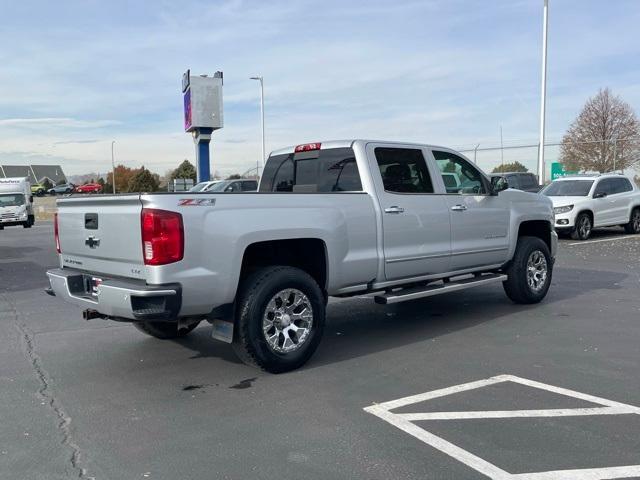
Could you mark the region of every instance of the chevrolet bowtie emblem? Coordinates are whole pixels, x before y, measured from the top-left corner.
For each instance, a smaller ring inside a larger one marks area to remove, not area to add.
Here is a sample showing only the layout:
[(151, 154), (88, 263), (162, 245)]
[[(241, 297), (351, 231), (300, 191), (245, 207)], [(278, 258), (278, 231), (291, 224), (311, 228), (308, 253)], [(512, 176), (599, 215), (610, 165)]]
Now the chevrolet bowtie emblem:
[(85, 245), (90, 246), (88, 247), (94, 249), (97, 248), (100, 244), (100, 239), (90, 236), (85, 241)]

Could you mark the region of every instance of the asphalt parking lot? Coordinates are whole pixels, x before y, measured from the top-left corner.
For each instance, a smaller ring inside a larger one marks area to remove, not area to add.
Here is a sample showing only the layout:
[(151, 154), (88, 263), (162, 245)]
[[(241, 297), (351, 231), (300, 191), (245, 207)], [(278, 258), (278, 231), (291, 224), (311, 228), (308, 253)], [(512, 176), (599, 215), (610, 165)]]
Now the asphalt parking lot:
[(625, 236), (620, 229), (597, 232), (590, 242), (561, 241), (552, 287), (544, 303), (534, 306), (513, 305), (496, 285), (382, 308), (366, 298), (330, 302), (325, 338), (307, 367), (285, 375), (264, 374), (237, 361), (229, 346), (209, 339), (210, 325), (203, 324), (182, 341), (162, 341), (146, 337), (128, 324), (82, 320), (80, 309), (45, 295), (45, 269), (56, 264), (51, 223), (39, 223), (32, 229), (8, 228), (0, 233), (0, 419), (0, 478), (15, 479), (250, 479), (465, 479), (486, 478), (553, 479), (640, 478), (640, 237)]

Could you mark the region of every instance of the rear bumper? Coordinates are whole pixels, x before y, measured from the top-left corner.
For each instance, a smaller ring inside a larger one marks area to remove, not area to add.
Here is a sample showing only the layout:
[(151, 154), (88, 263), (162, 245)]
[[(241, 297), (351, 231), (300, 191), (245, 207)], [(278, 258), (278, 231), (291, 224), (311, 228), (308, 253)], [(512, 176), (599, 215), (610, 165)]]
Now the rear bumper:
[(70, 268), (54, 269), (47, 271), (51, 289), (46, 292), (56, 296), (68, 302), (99, 313), (103, 317), (135, 321), (148, 320), (175, 320), (178, 316), (181, 307), (182, 291), (180, 284), (156, 285), (148, 285), (142, 281), (113, 279), (104, 279), (98, 287), (95, 296), (87, 292), (85, 281), (93, 276)]

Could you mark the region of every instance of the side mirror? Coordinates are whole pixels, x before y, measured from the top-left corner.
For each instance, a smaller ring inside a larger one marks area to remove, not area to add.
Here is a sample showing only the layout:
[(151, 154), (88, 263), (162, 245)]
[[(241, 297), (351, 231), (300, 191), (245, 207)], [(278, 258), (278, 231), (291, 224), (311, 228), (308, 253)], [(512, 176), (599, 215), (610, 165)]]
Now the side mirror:
[(598, 193), (594, 193), (593, 197), (594, 199), (605, 198), (607, 196), (606, 192), (596, 192)]
[(491, 177), (491, 185), (492, 189), (496, 194), (509, 188), (509, 185), (505, 177)]

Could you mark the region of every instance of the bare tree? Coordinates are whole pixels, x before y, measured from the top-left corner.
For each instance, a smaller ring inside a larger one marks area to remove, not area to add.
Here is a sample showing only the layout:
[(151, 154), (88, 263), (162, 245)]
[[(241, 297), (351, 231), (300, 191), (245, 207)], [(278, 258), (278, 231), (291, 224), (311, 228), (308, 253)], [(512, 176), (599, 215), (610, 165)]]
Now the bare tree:
[(631, 106), (606, 88), (599, 90), (598, 94), (587, 101), (581, 112), (571, 125), (562, 140), (560, 160), (565, 166), (566, 170), (607, 172), (627, 168), (633, 164), (638, 165), (637, 161), (640, 157), (640, 122)]

